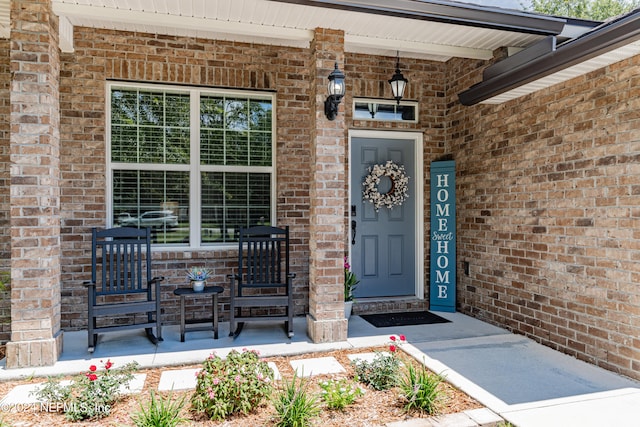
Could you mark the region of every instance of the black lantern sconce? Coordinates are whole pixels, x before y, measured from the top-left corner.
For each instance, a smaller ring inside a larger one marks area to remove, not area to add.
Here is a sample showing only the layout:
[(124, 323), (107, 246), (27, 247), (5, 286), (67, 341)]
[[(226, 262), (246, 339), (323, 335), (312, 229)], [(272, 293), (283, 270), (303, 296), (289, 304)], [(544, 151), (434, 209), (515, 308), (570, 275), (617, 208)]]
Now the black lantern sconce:
[(328, 120), (333, 120), (336, 118), (338, 111), (338, 107), (345, 92), (345, 75), (339, 70), (337, 62), (335, 64), (335, 68), (328, 77), (329, 82), (328, 85), (328, 96), (325, 101), (325, 114)]
[(395, 74), (392, 77), (388, 82), (390, 83), (393, 95), (399, 105), (404, 93), (408, 80), (404, 77), (400, 71), (399, 66), (399, 50), (397, 53), (397, 58)]

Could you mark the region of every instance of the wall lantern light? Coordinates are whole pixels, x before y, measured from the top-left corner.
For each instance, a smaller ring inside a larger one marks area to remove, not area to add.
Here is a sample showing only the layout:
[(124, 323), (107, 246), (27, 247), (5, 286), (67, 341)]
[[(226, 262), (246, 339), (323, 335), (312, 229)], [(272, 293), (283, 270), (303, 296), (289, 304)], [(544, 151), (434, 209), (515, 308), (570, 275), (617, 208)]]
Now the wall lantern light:
[(393, 95), (399, 105), (404, 93), (408, 80), (404, 77), (400, 71), (399, 66), (399, 50), (397, 53), (397, 58), (395, 74), (392, 77), (388, 82), (390, 83)]
[(333, 120), (336, 118), (338, 111), (338, 107), (345, 92), (345, 75), (339, 70), (337, 62), (335, 64), (335, 68), (328, 77), (329, 82), (328, 85), (328, 96), (325, 101), (325, 114), (328, 120)]

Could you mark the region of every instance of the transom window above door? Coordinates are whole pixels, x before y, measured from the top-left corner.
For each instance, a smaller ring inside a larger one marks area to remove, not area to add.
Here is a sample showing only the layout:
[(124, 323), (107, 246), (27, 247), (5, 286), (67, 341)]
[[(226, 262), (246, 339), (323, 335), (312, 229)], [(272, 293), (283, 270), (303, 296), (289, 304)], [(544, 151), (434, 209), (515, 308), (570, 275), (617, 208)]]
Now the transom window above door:
[(238, 230), (242, 227), (271, 223), (275, 213), (274, 180), (274, 95), (270, 93), (215, 90), (211, 89), (110, 82), (107, 91), (108, 208), (113, 226), (153, 227), (154, 243), (168, 245), (184, 245), (193, 247), (222, 245), (237, 241)]
[(417, 122), (418, 112), (418, 103), (414, 101), (407, 101), (403, 100), (398, 103), (394, 100), (371, 98), (354, 98), (353, 103), (353, 118), (357, 120), (392, 121)]

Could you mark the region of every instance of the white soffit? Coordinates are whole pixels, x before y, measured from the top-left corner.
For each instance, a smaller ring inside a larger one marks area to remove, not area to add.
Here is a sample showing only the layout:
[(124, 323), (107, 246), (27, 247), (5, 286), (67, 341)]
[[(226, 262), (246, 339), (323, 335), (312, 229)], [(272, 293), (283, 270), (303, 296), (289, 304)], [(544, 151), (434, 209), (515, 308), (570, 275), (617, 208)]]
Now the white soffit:
[(453, 57), (460, 57), (476, 59), (490, 59), (494, 49), (504, 46), (525, 47), (538, 40), (541, 36), (498, 30), (403, 18), (262, 0), (165, 0), (53, 0), (53, 8), (55, 13), (68, 19), (71, 24), (77, 26), (205, 38), (301, 47), (307, 48), (316, 28), (340, 29), (345, 31), (345, 50), (351, 52), (395, 56), (396, 50), (400, 50), (401, 56), (445, 61)]
[(579, 76), (640, 54), (640, 41), (638, 41), (568, 68), (498, 95), (481, 102), (483, 104), (500, 104), (534, 92), (566, 81)]

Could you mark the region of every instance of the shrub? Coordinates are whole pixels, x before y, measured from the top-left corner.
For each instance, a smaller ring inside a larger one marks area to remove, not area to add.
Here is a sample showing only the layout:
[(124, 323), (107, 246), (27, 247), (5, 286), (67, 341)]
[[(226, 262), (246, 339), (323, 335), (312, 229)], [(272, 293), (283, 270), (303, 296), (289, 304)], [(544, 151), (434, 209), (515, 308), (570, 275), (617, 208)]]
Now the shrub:
[(62, 410), (70, 421), (77, 421), (94, 418), (102, 418), (108, 416), (114, 403), (119, 399), (122, 385), (128, 387), (130, 382), (133, 378), (133, 372), (139, 367), (135, 361), (120, 368), (112, 370), (112, 363), (109, 359), (104, 365), (104, 370), (99, 371), (95, 365), (91, 365), (86, 373), (77, 376), (67, 385), (62, 385), (58, 379), (49, 378), (44, 387), (35, 393), (39, 400), (44, 401), (51, 409)]
[(400, 368), (401, 363), (398, 357), (398, 349), (406, 340), (404, 335), (395, 336), (395, 335), (390, 336), (391, 343), (389, 346), (389, 352), (376, 352), (373, 361), (368, 361), (357, 359), (351, 362), (356, 372), (356, 380), (368, 385), (377, 390), (387, 390), (397, 385), (399, 380)]
[(315, 396), (308, 395), (308, 384), (302, 377), (297, 384), (297, 376), (294, 372), (294, 376), (291, 382), (287, 382), (285, 378), (282, 381), (282, 387), (274, 404), (277, 416), (275, 425), (278, 427), (305, 427), (310, 425), (310, 420), (319, 414), (320, 410)]
[(356, 373), (356, 380), (368, 385), (377, 390), (387, 390), (397, 385), (399, 380), (400, 362), (395, 355), (377, 351), (373, 361), (368, 361), (357, 359), (352, 362)]
[(197, 373), (196, 388), (191, 399), (191, 405), (195, 411), (204, 413), (213, 420), (220, 420), (226, 418), (229, 414), (240, 412), (245, 414), (250, 412), (260, 405), (272, 392), (273, 373), (265, 361), (260, 361), (257, 352), (245, 350), (241, 353), (233, 349), (224, 360), (213, 354), (204, 361), (202, 370)]
[(151, 400), (147, 406), (140, 403), (140, 411), (133, 415), (132, 419), (136, 427), (175, 427), (182, 423), (187, 421), (187, 419), (179, 416), (185, 404), (186, 394), (178, 400), (173, 400), (171, 392), (165, 400), (161, 394), (158, 398), (152, 389), (150, 395)]
[(402, 392), (401, 396), (405, 402), (404, 409), (408, 411), (413, 410), (417, 410), (425, 412), (430, 415), (437, 414), (439, 405), (443, 398), (443, 392), (438, 388), (443, 380), (443, 376), (430, 373), (423, 365), (418, 370), (410, 363), (399, 385)]
[(364, 394), (364, 390), (356, 386), (345, 379), (335, 380), (331, 379), (327, 381), (322, 381), (319, 385), (323, 390), (321, 395), (327, 406), (330, 409), (344, 410), (345, 407), (354, 403), (356, 399)]

